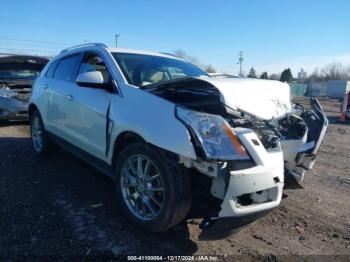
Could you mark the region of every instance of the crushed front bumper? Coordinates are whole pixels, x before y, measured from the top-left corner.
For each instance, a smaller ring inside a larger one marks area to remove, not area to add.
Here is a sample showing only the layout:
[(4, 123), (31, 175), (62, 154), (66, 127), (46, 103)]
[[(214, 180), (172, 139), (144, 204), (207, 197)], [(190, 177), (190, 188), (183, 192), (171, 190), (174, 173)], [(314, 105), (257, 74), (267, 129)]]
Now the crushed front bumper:
[(4, 97), (0, 97), (0, 120), (24, 119), (28, 119), (28, 104), (19, 100), (18, 100), (11, 98)]
[[(284, 167), (283, 154), (280, 145), (275, 149), (271, 151), (267, 151), (261, 143), (253, 142), (259, 140), (255, 133), (249, 129), (237, 128), (234, 130), (256, 164), (256, 166), (246, 169), (230, 171), (227, 186), (218, 216), (204, 219), (201, 224), (202, 232), (200, 236), (201, 240), (219, 239), (230, 235), (236, 233), (259, 218), (267, 214), (281, 203), (284, 182)], [(216, 187), (213, 191), (218, 191)], [(216, 184), (214, 180), (213, 185)]]
[(199, 227), (203, 230), (199, 236), (199, 240), (205, 240), (203, 241), (212, 240), (217, 240), (226, 238), (232, 235), (236, 234), (260, 218), (265, 216), (270, 213), (272, 209), (264, 211), (255, 213), (247, 215), (234, 217), (226, 217), (214, 220), (204, 220)]
[(311, 98), (310, 101), (311, 110), (305, 112), (300, 116), (306, 124), (308, 129), (303, 138), (298, 140), (285, 140), (281, 142), (285, 157), (285, 166), (288, 171), (286, 174), (286, 189), (292, 189), (303, 188), (301, 184), (303, 180), (306, 171), (312, 169), (316, 159), (316, 155), (324, 138), (329, 122), (327, 117), (323, 110), (321, 105), (317, 99)]

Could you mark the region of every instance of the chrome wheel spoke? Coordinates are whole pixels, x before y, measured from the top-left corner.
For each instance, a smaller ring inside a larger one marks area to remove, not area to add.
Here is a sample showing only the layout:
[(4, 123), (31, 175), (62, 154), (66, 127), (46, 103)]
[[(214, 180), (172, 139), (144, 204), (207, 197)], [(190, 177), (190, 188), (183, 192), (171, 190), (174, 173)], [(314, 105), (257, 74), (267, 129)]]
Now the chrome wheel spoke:
[(128, 160), (128, 165), (133, 174), (136, 175), (137, 173), (137, 172), (133, 163), (131, 160)]
[(151, 187), (149, 190), (152, 192), (164, 191), (164, 188), (162, 187)]
[(156, 214), (156, 212), (150, 201), (150, 198), (145, 197), (144, 199), (143, 197), (143, 202), (149, 210), (150, 212), (151, 210), (152, 215), (155, 216)]
[(142, 211), (142, 206), (143, 202), (142, 204), (142, 199), (139, 195), (135, 200), (135, 204), (136, 212), (140, 212), (141, 209)]
[(127, 198), (129, 200), (134, 200), (136, 203), (137, 197), (138, 199), (138, 194), (136, 193), (132, 193), (134, 194), (129, 194)]
[(148, 180), (149, 180), (150, 176), (149, 177), (150, 164), (151, 166), (150, 161), (146, 160), (146, 162), (143, 174), (145, 179)]
[(42, 136), (43, 132), (41, 124), (39, 119), (37, 117), (33, 119), (31, 132), (32, 134), (32, 139), (33, 145), (36, 151), (41, 151), (42, 149), (43, 144), (43, 140)]
[(158, 207), (161, 207), (161, 205), (154, 195), (152, 194), (151, 193), (150, 198)]
[(149, 181), (153, 181), (155, 179), (160, 177), (160, 174), (159, 173), (153, 176), (150, 176), (149, 179)]
[(126, 170), (124, 170), (124, 171), (126, 175), (126, 177), (129, 183), (124, 184), (129, 187), (131, 186), (133, 187), (137, 186), (137, 182), (136, 178), (132, 175)]
[(148, 221), (156, 218), (163, 206), (164, 196), (164, 187), (161, 174), (153, 162), (146, 156), (139, 154), (135, 154), (128, 157), (123, 164), (121, 170), (121, 186), (122, 192), (125, 202), (132, 214), (142, 220)]
[(141, 156), (138, 156), (137, 161), (137, 174), (139, 178), (142, 178), (143, 176), (142, 164), (142, 160)]

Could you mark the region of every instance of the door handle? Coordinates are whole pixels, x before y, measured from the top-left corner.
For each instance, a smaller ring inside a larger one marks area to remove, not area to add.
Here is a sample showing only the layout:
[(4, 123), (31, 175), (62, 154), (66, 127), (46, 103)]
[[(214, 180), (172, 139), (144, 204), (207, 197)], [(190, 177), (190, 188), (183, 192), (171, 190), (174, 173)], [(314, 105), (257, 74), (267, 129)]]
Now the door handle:
[(66, 97), (69, 101), (73, 101), (74, 100), (74, 96), (72, 95), (67, 95)]
[(45, 84), (42, 86), (45, 91), (48, 87), (48, 86), (49, 85)]

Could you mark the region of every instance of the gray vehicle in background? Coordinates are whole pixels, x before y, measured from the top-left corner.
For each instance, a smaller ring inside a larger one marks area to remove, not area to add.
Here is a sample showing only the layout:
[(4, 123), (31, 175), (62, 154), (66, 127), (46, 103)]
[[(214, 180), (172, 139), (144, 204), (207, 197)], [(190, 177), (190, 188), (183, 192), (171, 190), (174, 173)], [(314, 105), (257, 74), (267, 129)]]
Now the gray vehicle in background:
[(7, 55), (0, 57), (0, 121), (12, 120), (27, 119), (28, 115), (28, 102), (30, 98), (32, 90), (32, 85), (34, 81), (49, 60), (44, 57), (21, 55)]

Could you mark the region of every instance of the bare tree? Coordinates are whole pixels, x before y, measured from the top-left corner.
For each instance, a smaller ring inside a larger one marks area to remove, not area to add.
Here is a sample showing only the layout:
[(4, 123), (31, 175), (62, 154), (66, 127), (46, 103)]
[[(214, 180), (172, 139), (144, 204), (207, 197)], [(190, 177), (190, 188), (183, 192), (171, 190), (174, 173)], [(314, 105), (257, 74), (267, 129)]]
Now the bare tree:
[(312, 73), (308, 78), (307, 80), (310, 81), (314, 82), (319, 81), (320, 81), (321, 77), (322, 78), (319, 72), (319, 69), (316, 67)]
[(175, 51), (174, 49), (173, 55), (179, 58), (184, 59), (186, 60), (188, 56), (187, 55), (187, 54), (184, 50), (180, 49), (176, 49)]
[(340, 63), (333, 61), (334, 62), (330, 63), (323, 68), (321, 72), (324, 79), (325, 80), (342, 80), (347, 78), (344, 66)]
[(211, 65), (210, 64), (206, 66), (205, 65), (204, 70), (208, 73), (216, 73), (216, 69)]
[(328, 64), (320, 70), (316, 67), (313, 72), (308, 78), (308, 82), (316, 82), (332, 80), (350, 80), (350, 66), (343, 66), (341, 63), (333, 61), (333, 62)]
[(173, 55), (184, 60), (189, 62), (197, 66), (208, 73), (215, 73), (216, 71), (216, 70), (212, 65), (208, 65), (202, 64), (198, 58), (194, 56), (190, 55), (187, 54), (184, 50), (180, 49), (177, 49), (173, 51)]
[(345, 75), (346, 80), (350, 80), (350, 65), (349, 65), (344, 69)]

